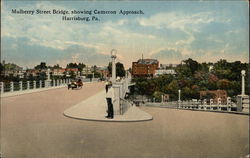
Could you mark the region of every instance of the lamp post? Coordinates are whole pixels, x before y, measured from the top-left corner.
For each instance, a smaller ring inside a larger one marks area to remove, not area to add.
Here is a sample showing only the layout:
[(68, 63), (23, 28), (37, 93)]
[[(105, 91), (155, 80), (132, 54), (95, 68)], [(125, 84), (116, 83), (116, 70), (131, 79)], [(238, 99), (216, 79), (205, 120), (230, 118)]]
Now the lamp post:
[(242, 81), (242, 91), (241, 95), (244, 96), (245, 94), (245, 77), (246, 73), (245, 75), (246, 71), (244, 70), (241, 71)]
[(180, 100), (181, 96), (181, 90), (179, 88), (178, 93), (178, 102), (181, 102), (181, 98)]
[(113, 49), (111, 51), (112, 67), (112, 76), (111, 81), (114, 83), (116, 80), (116, 66), (115, 62), (117, 50)]

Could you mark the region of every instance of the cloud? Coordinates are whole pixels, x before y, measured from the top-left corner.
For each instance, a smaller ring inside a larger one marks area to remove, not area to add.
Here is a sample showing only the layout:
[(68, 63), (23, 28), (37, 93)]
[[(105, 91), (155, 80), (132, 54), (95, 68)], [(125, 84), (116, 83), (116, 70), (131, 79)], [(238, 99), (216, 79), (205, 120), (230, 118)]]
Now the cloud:
[[(165, 62), (178, 62), (183, 58), (190, 57), (202, 60), (205, 54), (207, 60), (211, 60), (215, 57), (223, 56), (234, 59), (240, 55), (244, 55), (248, 57), (245, 52), (249, 51), (248, 24), (243, 12), (239, 14), (233, 5), (226, 6), (219, 9), (210, 5), (203, 8), (202, 4), (207, 4), (207, 2), (202, 3), (197, 10), (197, 3), (190, 4), (191, 10), (175, 4), (176, 8), (171, 8), (168, 2), (148, 2), (144, 3), (138, 2), (142, 10), (145, 10), (145, 15), (128, 16), (112, 15), (113, 16), (100, 15), (101, 22), (90, 23), (71, 21), (61, 21), (61, 15), (37, 15), (33, 16), (29, 15), (16, 15), (10, 13), (11, 8), (34, 9), (49, 10), (54, 9), (77, 10), (81, 9), (81, 4), (88, 5), (87, 9), (92, 9), (94, 5), (97, 9), (110, 9), (110, 5), (114, 9), (120, 9), (120, 2), (113, 6), (111, 2), (107, 2), (99, 8), (92, 2), (76, 2), (72, 3), (64, 2), (50, 2), (46, 1), (36, 2), (28, 2), (22, 3), (5, 1), (1, 11), (2, 21), (2, 32), (1, 36), (3, 41), (5, 40), (4, 49), (4, 57), (25, 64), (42, 60), (47, 60), (51, 62), (60, 62), (64, 63), (72, 61), (72, 57), (82, 60), (89, 63), (106, 65), (110, 59), (110, 50), (114, 48), (118, 51), (118, 57), (117, 61), (124, 63), (127, 68), (131, 66), (131, 62), (137, 60), (143, 53), (145, 57), (156, 57)], [(123, 7), (129, 10), (134, 7), (127, 4)], [(147, 10), (152, 3), (155, 4)]]
[(190, 14), (179, 12), (163, 12), (154, 15), (148, 18), (142, 18), (138, 19), (139, 24), (142, 26), (149, 26), (154, 27), (158, 29), (165, 28), (178, 29), (186, 33), (199, 31), (199, 25), (211, 23), (211, 22), (215, 21), (214, 16), (213, 18), (212, 13), (208, 12), (203, 12), (194, 14)]
[[(110, 59), (109, 55), (99, 54), (95, 48), (85, 47), (82, 45), (71, 45), (71, 46), (67, 48), (62, 50), (49, 47), (47, 47), (35, 44), (27, 46), (30, 41), (28, 38), (17, 38), (7, 37), (9, 38), (4, 38), (2, 41), (2, 46), (1, 50), (3, 59), (7, 61), (15, 62), (15, 63), (32, 67), (42, 61), (46, 61), (47, 63), (52, 65), (57, 64), (61, 64), (59, 65), (66, 66), (65, 64), (71, 62), (81, 62), (92, 65), (92, 64), (101, 65), (107, 65)], [(62, 63), (56, 63), (54, 62), (59, 62), (62, 61)], [(14, 45), (11, 43), (15, 43)]]
[(149, 54), (151, 54), (150, 57), (153, 58), (157, 59), (162, 63), (171, 63), (173, 64), (180, 63), (180, 62), (184, 57), (184, 56), (180, 50), (176, 49), (161, 48), (159, 49), (154, 51)]

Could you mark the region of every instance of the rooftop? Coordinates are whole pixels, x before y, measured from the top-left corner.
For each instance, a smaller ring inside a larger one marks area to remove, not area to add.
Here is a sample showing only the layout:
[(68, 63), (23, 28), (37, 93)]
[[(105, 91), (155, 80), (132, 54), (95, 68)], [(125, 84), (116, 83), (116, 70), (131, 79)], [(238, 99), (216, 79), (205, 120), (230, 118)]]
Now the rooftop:
[(138, 64), (157, 64), (158, 62), (158, 60), (154, 59), (140, 59), (136, 62), (138, 62)]

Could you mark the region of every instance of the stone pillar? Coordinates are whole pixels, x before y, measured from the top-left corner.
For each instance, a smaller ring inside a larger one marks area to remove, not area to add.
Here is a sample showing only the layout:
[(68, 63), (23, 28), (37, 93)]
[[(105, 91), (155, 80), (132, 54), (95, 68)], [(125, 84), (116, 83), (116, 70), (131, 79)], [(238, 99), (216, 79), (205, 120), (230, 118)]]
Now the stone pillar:
[(55, 79), (51, 81), (53, 81), (53, 85), (51, 86), (55, 87), (55, 80)]
[(227, 110), (230, 111), (231, 111), (231, 98), (229, 97), (227, 97)]
[(210, 99), (210, 105), (213, 105), (213, 99)]
[(218, 98), (218, 105), (221, 105), (221, 98)]
[(20, 89), (18, 90), (22, 91), (23, 89), (23, 85), (22, 81), (19, 81), (19, 87)]
[(246, 95), (242, 97), (242, 104), (243, 110), (241, 111), (248, 113), (249, 113), (250, 108), (249, 110), (250, 99), (248, 95)]
[(178, 90), (178, 102), (181, 102), (181, 90)]
[(50, 83), (51, 83), (50, 74), (50, 69), (47, 70), (47, 75), (48, 77), (46, 81), (45, 82), (45, 86), (46, 88), (51, 86)]
[(201, 109), (202, 105), (202, 100), (198, 100), (198, 109)]
[(241, 95), (244, 96), (245, 94), (245, 70), (243, 70), (241, 71), (242, 81), (242, 91)]
[(210, 110), (213, 110), (213, 99), (210, 99)]
[(112, 80), (111, 78), (112, 83), (115, 83), (116, 79), (116, 65), (115, 61), (116, 57), (116, 52), (118, 52), (114, 49), (112, 49), (111, 52), (112, 66)]
[(205, 99), (204, 98), (203, 103), (204, 110), (207, 110), (207, 100)]
[(36, 81), (34, 79), (33, 84), (33, 89), (34, 89), (38, 88), (36, 86)]
[(30, 81), (27, 81), (27, 90), (31, 89), (30, 88)]
[(120, 111), (120, 86), (118, 85), (114, 85), (114, 83), (112, 87), (114, 90), (114, 97), (115, 95), (114, 100), (115, 100), (113, 104), (114, 115), (120, 115), (121, 114)]
[(10, 82), (10, 91), (13, 92), (14, 90), (14, 83), (12, 82)]
[(4, 93), (4, 83), (2, 82), (0, 82), (1, 89), (1, 93)]
[(218, 98), (217, 101), (218, 109), (221, 110), (221, 98)]
[(57, 79), (56, 82), (57, 82), (57, 86), (59, 86), (59, 79)]
[(40, 80), (39, 83), (39, 88), (42, 88), (42, 80)]
[(181, 96), (181, 90), (179, 88), (178, 93), (178, 107), (181, 108), (181, 99), (179, 98), (181, 98), (180, 94)]

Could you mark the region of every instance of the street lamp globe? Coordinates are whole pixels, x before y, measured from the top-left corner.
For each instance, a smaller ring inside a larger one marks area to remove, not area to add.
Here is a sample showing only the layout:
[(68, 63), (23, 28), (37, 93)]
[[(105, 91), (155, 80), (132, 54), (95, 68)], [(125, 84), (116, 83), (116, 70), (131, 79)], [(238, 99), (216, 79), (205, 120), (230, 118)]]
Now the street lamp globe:
[(241, 73), (244, 77), (246, 72), (245, 70), (242, 70)]
[(112, 49), (111, 52), (111, 58), (116, 58), (117, 50), (116, 49)]

